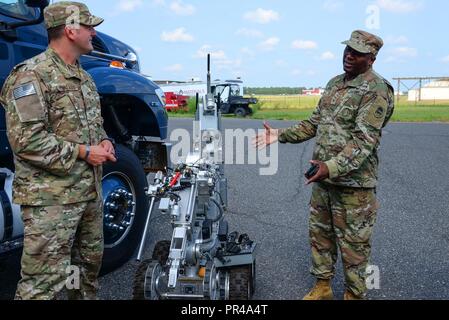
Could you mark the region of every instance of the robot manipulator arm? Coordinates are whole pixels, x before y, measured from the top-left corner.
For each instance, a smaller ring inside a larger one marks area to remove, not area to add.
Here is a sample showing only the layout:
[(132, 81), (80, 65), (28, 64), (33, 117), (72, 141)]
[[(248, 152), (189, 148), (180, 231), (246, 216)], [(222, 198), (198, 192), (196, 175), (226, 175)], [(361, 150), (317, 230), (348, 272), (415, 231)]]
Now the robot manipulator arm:
[(169, 258), (171, 261), (169, 273), (169, 277), (168, 286), (171, 288), (175, 288), (176, 286), (179, 270), (181, 263), (185, 260), (186, 256), (187, 234), (187, 227), (178, 227), (174, 229), (172, 239), (169, 256)]

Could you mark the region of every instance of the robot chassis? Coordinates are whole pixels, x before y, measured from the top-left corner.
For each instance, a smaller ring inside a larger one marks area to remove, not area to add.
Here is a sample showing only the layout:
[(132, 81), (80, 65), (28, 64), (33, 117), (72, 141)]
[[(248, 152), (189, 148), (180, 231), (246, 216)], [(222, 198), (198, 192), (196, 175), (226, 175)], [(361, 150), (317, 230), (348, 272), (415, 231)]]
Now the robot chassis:
[(134, 299), (163, 300), (172, 299), (207, 300), (249, 300), (254, 295), (256, 276), (255, 243), (245, 234), (240, 235), (236, 232), (228, 233), (228, 223), (224, 219), (227, 203), (227, 180), (224, 174), (222, 159), (221, 118), (219, 109), (220, 97), (216, 101), (210, 89), (210, 56), (208, 56), (208, 93), (199, 104), (197, 95), (197, 111), (194, 126), (193, 152), (188, 155), (185, 161), (165, 174), (159, 171), (146, 193), (150, 201), (150, 208), (140, 246), (137, 260), (141, 261), (145, 245), (151, 214), (157, 201), (161, 212), (170, 215), (173, 232), (171, 241), (159, 241), (155, 246), (151, 259), (141, 262), (136, 272), (133, 291)]

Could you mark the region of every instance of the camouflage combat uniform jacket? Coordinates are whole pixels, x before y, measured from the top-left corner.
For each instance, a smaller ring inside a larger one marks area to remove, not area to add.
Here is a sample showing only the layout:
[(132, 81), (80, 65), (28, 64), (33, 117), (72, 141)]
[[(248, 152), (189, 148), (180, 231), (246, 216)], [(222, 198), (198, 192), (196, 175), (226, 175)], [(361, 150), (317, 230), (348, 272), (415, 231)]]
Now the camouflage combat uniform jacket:
[(100, 99), (92, 79), (80, 66), (78, 61), (75, 66), (68, 65), (50, 48), (41, 54), (16, 66), (6, 81), (2, 91), (2, 99), (6, 112), (7, 132), (9, 141), (13, 151), (16, 171), (13, 186), (13, 201), (20, 205), (39, 206), (64, 205), (92, 200), (101, 194), (101, 167), (93, 167), (83, 160), (77, 158), (80, 144), (98, 145), (107, 136), (103, 128), (103, 121), (101, 114)]
[(325, 162), (329, 169), (329, 179), (324, 181), (330, 184), (349, 187), (368, 188), (376, 188), (378, 173), (378, 157), (377, 153), (383, 128), (388, 122), (393, 113), (394, 107), (394, 92), (392, 86), (385, 80), (371, 69), (351, 81), (345, 82), (345, 75), (340, 75), (334, 78), (329, 82), (317, 108), (309, 119), (290, 128), (281, 130), (279, 138), (280, 143), (300, 143), (316, 136), (316, 144), (313, 155), (313, 159)]

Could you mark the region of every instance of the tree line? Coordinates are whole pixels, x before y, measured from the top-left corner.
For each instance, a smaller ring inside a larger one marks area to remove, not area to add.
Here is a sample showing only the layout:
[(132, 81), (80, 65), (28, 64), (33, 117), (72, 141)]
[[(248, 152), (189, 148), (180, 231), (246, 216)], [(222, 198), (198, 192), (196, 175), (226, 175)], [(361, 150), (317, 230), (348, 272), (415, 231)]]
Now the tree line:
[(245, 94), (247, 94), (252, 95), (250, 94), (259, 95), (289, 95), (302, 94), (304, 89), (305, 90), (308, 88), (304, 87), (245, 87), (244, 90)]

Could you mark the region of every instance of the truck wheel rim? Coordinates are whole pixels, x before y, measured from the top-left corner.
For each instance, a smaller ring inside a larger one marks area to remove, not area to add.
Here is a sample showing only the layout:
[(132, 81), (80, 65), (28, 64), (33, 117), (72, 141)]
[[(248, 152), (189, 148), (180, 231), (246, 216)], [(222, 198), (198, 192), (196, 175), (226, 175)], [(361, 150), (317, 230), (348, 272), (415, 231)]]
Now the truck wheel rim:
[(105, 244), (105, 248), (111, 248), (121, 243), (127, 236), (133, 224), (136, 210), (136, 192), (129, 178), (124, 174), (120, 172), (111, 172), (103, 177), (102, 183), (103, 193), (104, 232)]

